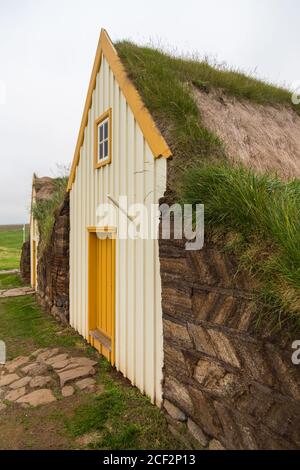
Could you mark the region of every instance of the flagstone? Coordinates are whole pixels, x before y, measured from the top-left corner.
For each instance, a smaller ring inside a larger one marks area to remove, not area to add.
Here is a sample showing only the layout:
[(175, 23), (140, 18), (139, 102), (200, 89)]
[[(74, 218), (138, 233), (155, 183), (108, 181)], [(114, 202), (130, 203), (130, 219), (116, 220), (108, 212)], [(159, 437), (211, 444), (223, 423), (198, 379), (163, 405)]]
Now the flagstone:
[(4, 375), (0, 377), (0, 386), (6, 386), (14, 382), (20, 378), (16, 373), (11, 374), (5, 375)]
[(57, 400), (50, 389), (39, 389), (19, 398), (16, 402), (22, 404), (27, 404), (32, 406), (36, 406), (48, 404), (53, 402)]
[[(71, 356), (58, 348), (40, 348), (28, 356), (21, 356), (9, 362), (0, 369), (0, 401), (0, 411), (6, 407), (3, 399), (16, 403), (24, 407), (43, 405), (56, 401), (56, 397), (51, 389), (55, 384), (54, 378), (48, 372), (55, 371), (60, 381), (62, 397), (70, 397), (75, 394), (76, 389), (87, 391), (96, 390), (97, 383), (92, 377), (96, 372), (95, 366), (99, 363), (97, 361), (87, 357), (81, 356)], [(71, 384), (72, 380), (77, 383)]]
[(6, 368), (9, 373), (15, 372), (15, 370), (19, 367), (20, 367), (29, 362), (30, 358), (27, 356), (21, 356), (19, 357), (6, 363)]
[(9, 388), (13, 389), (17, 389), (27, 385), (30, 382), (31, 378), (32, 377), (24, 377), (22, 378), (20, 380), (20, 378), (16, 381), (12, 383), (10, 383)]
[(64, 386), (61, 391), (63, 397), (68, 397), (73, 395), (74, 393), (74, 388), (71, 386)]
[(81, 380), (80, 380), (75, 383), (76, 386), (81, 390), (92, 390), (95, 388), (96, 382), (93, 378), (86, 378)]
[(24, 387), (22, 387), (15, 390), (13, 390), (7, 393), (5, 397), (6, 400), (13, 402), (17, 400), (26, 393), (26, 388)]
[(45, 373), (49, 370), (47, 365), (42, 363), (35, 362), (35, 363), (28, 365), (21, 369), (21, 371), (25, 374), (29, 374), (27, 375), (34, 376), (41, 375)]
[(54, 368), (52, 369), (63, 369), (67, 367), (69, 365), (70, 361), (68, 360), (61, 360), (52, 364), (50, 365)]
[(98, 362), (94, 360), (88, 359), (90, 358), (80, 357), (72, 357), (74, 358), (70, 358), (67, 365), (65, 366), (63, 370), (73, 369), (79, 366), (90, 366), (92, 367), (98, 364)]
[(37, 355), (37, 361), (42, 362), (47, 360), (51, 357), (58, 354), (59, 352), (59, 348), (54, 348), (52, 349), (47, 349), (43, 352)]
[(72, 363), (75, 363), (81, 366), (95, 366), (99, 363), (97, 361), (84, 357), (73, 357), (72, 359)]
[(31, 379), (29, 384), (31, 388), (43, 387), (52, 382), (52, 378), (49, 376), (37, 376)]
[(89, 366), (82, 366), (84, 367), (80, 367), (73, 369), (66, 370), (58, 373), (60, 380), (61, 387), (63, 387), (66, 383), (79, 378), (83, 378), (88, 376), (90, 375), (94, 375), (96, 372), (94, 368)]
[(44, 361), (48, 365), (52, 365), (58, 362), (66, 360), (69, 356), (68, 354), (62, 353), (64, 354), (59, 354), (52, 357)]

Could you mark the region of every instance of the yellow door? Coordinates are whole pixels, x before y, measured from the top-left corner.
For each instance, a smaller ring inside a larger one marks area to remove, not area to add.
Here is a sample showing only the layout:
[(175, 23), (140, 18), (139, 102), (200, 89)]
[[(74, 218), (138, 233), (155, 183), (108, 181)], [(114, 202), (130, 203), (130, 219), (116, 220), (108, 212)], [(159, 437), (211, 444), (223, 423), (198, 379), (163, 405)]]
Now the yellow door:
[(109, 237), (101, 239), (98, 238), (96, 233), (90, 233), (89, 260), (89, 311), (89, 329), (90, 341), (93, 346), (114, 365), (114, 339), (115, 317), (115, 307), (114, 303), (115, 293), (115, 240)]

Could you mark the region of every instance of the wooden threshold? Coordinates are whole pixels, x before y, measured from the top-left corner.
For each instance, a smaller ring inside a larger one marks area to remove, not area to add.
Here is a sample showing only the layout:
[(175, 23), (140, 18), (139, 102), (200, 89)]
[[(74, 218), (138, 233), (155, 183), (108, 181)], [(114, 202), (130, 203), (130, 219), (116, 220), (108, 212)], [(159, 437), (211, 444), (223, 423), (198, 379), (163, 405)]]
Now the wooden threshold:
[(109, 338), (100, 331), (97, 329), (95, 330), (93, 330), (89, 331), (89, 335), (95, 339), (99, 342), (110, 352), (112, 352), (112, 343), (110, 338)]

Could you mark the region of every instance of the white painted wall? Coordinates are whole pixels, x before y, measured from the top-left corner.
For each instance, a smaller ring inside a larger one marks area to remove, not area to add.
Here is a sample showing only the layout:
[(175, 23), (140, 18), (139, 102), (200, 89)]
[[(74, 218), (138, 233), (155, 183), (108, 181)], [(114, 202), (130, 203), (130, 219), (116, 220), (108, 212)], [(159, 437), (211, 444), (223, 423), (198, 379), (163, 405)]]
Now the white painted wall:
[[(127, 195), (129, 203), (144, 203), (148, 206), (159, 201), (166, 189), (166, 160), (154, 158), (132, 113), (107, 62), (103, 56), (101, 68), (98, 73), (79, 163), (70, 196), (70, 324), (88, 340), (88, 236), (87, 227), (97, 225), (96, 210), (98, 204), (108, 202), (107, 193), (117, 199), (121, 195)], [(152, 401), (160, 405), (163, 357), (162, 334), (161, 285), (158, 246), (158, 240), (122, 240), (116, 239), (116, 368), (144, 393), (151, 397)], [(110, 107), (112, 108), (112, 131), (113, 143), (111, 164), (95, 171), (93, 161), (94, 121)]]

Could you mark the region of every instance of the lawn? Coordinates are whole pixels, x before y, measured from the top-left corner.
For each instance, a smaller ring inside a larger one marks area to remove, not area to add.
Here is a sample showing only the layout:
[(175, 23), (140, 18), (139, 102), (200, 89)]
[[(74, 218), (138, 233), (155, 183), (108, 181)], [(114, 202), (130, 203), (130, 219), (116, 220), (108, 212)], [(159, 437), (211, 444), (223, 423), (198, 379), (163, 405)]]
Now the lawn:
[(18, 269), (19, 267), (20, 257), (23, 240), (23, 226), (0, 226), (0, 270)]
[(10, 289), (23, 286), (23, 283), (20, 276), (17, 274), (0, 274), (0, 290), (9, 289)]
[(65, 347), (76, 347), (76, 344), (79, 340), (79, 336), (70, 328), (66, 328), (66, 335), (56, 335), (62, 328), (52, 317), (41, 311), (32, 295), (25, 297), (9, 298), (0, 300), (0, 339), (5, 340), (7, 351), (7, 359), (9, 360), (21, 355), (26, 355), (38, 348), (62, 346)]
[(59, 347), (72, 355), (84, 354), (97, 360), (99, 364), (99, 371), (95, 377), (98, 383), (98, 392), (94, 393), (80, 392), (69, 398), (60, 398), (54, 403), (40, 407), (23, 409), (12, 403), (0, 414), (0, 449), (106, 449), (110, 450), (127, 449), (183, 449), (182, 445), (169, 432), (163, 413), (146, 398), (119, 373), (114, 369), (70, 327), (64, 327), (56, 322), (53, 318), (40, 310), (32, 296), (0, 300), (0, 339), (6, 342), (8, 360), (21, 355), (27, 355), (42, 347)]

